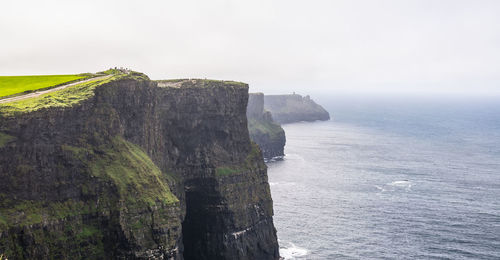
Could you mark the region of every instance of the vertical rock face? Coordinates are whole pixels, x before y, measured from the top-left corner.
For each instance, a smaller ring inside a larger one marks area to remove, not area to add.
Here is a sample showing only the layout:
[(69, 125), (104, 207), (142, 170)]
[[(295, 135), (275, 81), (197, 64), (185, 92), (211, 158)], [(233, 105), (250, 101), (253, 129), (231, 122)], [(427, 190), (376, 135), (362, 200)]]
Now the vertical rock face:
[(250, 93), (248, 103), (247, 109), (248, 127), (251, 140), (258, 144), (261, 149), (265, 159), (270, 159), (276, 157), (280, 157), (284, 156), (284, 148), (286, 141), (285, 133), (281, 126), (273, 121), (272, 114), (268, 111), (264, 110), (264, 95), (261, 93)]
[(308, 96), (303, 97), (297, 94), (293, 94), (291, 95), (267, 95), (264, 97), (265, 105), (265, 109), (271, 112), (275, 121), (282, 124), (304, 121), (313, 121), (320, 120), (325, 121), (330, 119), (329, 113), (321, 106), (316, 103)]
[(264, 111), (264, 94), (262, 93), (249, 93), (249, 97), (247, 107), (247, 118), (251, 118), (260, 119), (264, 116), (265, 109)]
[(146, 80), (123, 79), (97, 87), (93, 97), (72, 107), (44, 109), (0, 119), (0, 180), (0, 232), (0, 252), (13, 259), (60, 258), (64, 259), (87, 258), (101, 259), (118, 258), (185, 259), (278, 259), (278, 245), (272, 218), (272, 204), (266, 170), (259, 149), (250, 143), (245, 114), (249, 88), (242, 83), (200, 80), (157, 82)]

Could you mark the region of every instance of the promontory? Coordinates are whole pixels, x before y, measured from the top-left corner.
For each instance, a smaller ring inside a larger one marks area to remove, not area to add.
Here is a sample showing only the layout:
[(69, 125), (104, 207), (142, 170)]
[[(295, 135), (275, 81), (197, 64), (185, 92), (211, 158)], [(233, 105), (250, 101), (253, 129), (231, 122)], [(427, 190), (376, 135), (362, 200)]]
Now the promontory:
[(40, 93), (0, 104), (0, 212), (0, 255), (10, 259), (279, 259), (278, 243), (273, 221), (273, 208), (266, 168), (259, 147), (250, 141), (246, 114), (248, 95), (248, 85), (240, 82), (192, 79), (160, 81), (152, 81), (144, 74), (126, 70), (110, 70), (96, 75), (86, 75), (90, 80), (56, 90)]

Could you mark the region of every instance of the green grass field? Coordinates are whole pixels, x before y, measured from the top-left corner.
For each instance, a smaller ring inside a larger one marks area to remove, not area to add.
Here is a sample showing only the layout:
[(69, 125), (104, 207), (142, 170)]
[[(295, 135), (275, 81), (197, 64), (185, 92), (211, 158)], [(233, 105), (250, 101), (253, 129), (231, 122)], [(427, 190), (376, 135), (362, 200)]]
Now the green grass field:
[(31, 91), (53, 87), (64, 83), (86, 78), (82, 75), (43, 75), (41, 76), (0, 76), (0, 98), (17, 94), (22, 93), (27, 91)]

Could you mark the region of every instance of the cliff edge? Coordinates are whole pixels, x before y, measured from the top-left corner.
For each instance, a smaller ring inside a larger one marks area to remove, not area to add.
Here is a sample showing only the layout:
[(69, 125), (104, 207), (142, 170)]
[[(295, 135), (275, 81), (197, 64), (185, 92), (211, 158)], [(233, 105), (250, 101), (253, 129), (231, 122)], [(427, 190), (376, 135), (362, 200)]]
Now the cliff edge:
[(284, 148), (286, 141), (285, 133), (281, 126), (274, 121), (270, 112), (265, 110), (264, 109), (264, 94), (260, 93), (250, 93), (248, 103), (247, 109), (248, 127), (251, 140), (257, 144), (258, 144), (262, 151), (265, 160), (269, 160), (273, 158), (284, 156)]
[(246, 111), (249, 87), (244, 83), (204, 80), (152, 81), (143, 74), (131, 73), (127, 75), (117, 75), (103, 82), (73, 87), (32, 99), (0, 105), (0, 228), (0, 253), (11, 259), (272, 259), (279, 259), (277, 239), (272, 217), (273, 209), (266, 168), (259, 148), (250, 141), (247, 126)]
[(304, 121), (313, 121), (320, 120), (325, 121), (330, 119), (329, 113), (321, 106), (316, 103), (308, 96), (303, 97), (297, 94), (292, 94), (290, 95), (264, 95), (264, 106), (266, 110), (270, 111), (275, 121), (281, 124), (283, 124)]

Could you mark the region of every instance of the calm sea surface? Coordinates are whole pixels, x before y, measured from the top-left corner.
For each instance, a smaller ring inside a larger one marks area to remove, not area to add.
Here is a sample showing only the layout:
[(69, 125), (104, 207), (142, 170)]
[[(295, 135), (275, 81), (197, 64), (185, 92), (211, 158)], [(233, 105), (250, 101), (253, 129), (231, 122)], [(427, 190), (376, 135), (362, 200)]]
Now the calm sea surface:
[(280, 253), (286, 259), (500, 259), (500, 99), (439, 101), (427, 100), (353, 99), (339, 98), (320, 101), (332, 114), (333, 120), (327, 122), (299, 123), (284, 125), (287, 139), (285, 160), (267, 164), (275, 211), (275, 223), (281, 248)]

